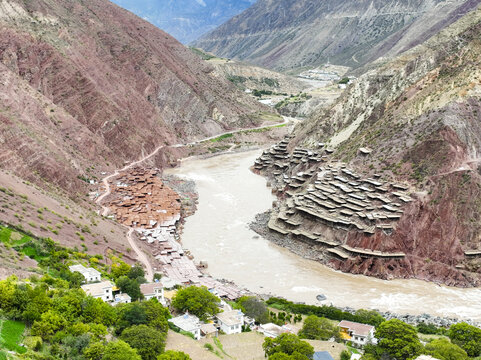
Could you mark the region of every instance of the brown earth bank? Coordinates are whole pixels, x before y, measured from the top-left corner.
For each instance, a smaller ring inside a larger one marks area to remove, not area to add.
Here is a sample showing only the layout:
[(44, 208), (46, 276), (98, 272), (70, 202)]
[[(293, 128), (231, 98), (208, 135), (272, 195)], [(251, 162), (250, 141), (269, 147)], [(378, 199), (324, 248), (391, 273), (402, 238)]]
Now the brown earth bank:
[[(481, 10), (469, 14), (425, 43), (389, 61), (384, 61), (354, 82), (332, 107), (321, 110), (295, 128), (293, 137), (278, 144), (256, 162), (255, 169), (267, 177), (280, 198), (270, 217), (270, 230), (283, 235), (290, 241), (308, 243), (330, 266), (343, 271), (383, 278), (417, 278), (457, 286), (481, 286), (481, 230), (479, 224), (481, 180), (480, 158), (481, 144), (481, 89), (480, 56)], [(389, 184), (401, 184), (401, 190), (392, 189)], [(386, 224), (386, 217), (396, 219)], [(374, 194), (387, 194), (378, 199)]]

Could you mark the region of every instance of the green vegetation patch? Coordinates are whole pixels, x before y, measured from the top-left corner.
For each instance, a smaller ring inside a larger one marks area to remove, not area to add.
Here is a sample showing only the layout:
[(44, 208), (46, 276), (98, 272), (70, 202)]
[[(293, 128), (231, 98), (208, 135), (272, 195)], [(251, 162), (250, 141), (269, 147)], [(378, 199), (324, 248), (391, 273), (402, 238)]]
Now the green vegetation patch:
[(203, 51), (200, 49), (193, 47), (189, 47), (189, 48), (191, 51), (202, 59), (208, 61), (206, 60), (210, 60), (216, 58), (216, 57)]
[(14, 351), (21, 354), (26, 353), (27, 349), (23, 347), (18, 345), (22, 339), (25, 328), (25, 324), (21, 322), (9, 320), (7, 321), (0, 321), (0, 330), (1, 328), (0, 337), (0, 345), (6, 349), (10, 351)]
[(227, 133), (229, 134), (224, 134), (220, 136), (210, 140), (212, 142), (218, 142), (228, 138), (232, 138), (234, 135), (231, 133)]

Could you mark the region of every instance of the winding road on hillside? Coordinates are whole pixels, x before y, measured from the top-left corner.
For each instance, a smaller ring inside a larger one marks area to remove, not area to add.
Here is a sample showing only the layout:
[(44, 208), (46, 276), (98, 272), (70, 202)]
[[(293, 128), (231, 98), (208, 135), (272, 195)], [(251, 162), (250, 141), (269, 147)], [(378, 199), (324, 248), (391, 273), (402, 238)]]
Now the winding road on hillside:
[[(217, 138), (224, 135), (239, 133), (245, 131), (252, 131), (272, 128), (289, 123), (293, 119), (288, 117), (283, 117), (283, 122), (251, 128), (246, 128), (229, 131), (185, 144), (163, 145), (156, 148), (149, 154), (127, 165), (120, 169), (115, 170), (113, 173), (105, 177), (101, 181), (105, 187), (105, 192), (97, 198), (95, 202), (102, 207), (102, 216), (106, 216), (109, 211), (109, 206), (100, 205), (104, 199), (111, 194), (111, 187), (109, 181), (117, 176), (122, 172), (142, 163), (156, 155), (161, 149), (170, 147), (177, 148), (197, 144)], [(148, 282), (153, 281), (153, 269), (147, 257), (136, 244), (133, 235), (135, 228), (123, 225), (129, 229), (127, 233), (127, 238), (128, 242), (136, 254), (138, 260), (146, 267), (146, 277)]]

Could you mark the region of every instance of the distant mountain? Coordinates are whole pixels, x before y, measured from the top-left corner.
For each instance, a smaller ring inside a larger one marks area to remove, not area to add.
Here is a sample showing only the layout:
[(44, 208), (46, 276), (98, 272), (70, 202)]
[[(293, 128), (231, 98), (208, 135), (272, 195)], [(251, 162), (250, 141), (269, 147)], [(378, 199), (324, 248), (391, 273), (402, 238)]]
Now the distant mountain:
[(329, 61), (334, 64), (359, 67), (382, 56), (398, 54), (424, 41), (480, 4), (479, 0), (406, 0), (400, 1), (382, 0), (260, 0), (254, 5), (195, 42), (195, 46), (214, 53), (219, 56), (248, 61), (267, 68), (283, 71), (320, 65)]
[(111, 0), (115, 3), (134, 13), (155, 25), (170, 34), (181, 42), (185, 44), (197, 39), (197, 38), (227, 21), (234, 16), (240, 13), (253, 4), (257, 0), (141, 0)]

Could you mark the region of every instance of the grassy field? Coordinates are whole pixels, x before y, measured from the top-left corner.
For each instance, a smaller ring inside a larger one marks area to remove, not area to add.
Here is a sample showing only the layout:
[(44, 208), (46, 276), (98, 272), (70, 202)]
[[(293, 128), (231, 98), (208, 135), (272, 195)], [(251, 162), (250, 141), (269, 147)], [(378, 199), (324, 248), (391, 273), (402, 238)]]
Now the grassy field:
[(14, 351), (18, 353), (22, 354), (26, 352), (26, 348), (18, 345), (21, 342), (25, 328), (25, 324), (16, 321), (4, 320), (0, 320), (0, 346), (10, 351)]

